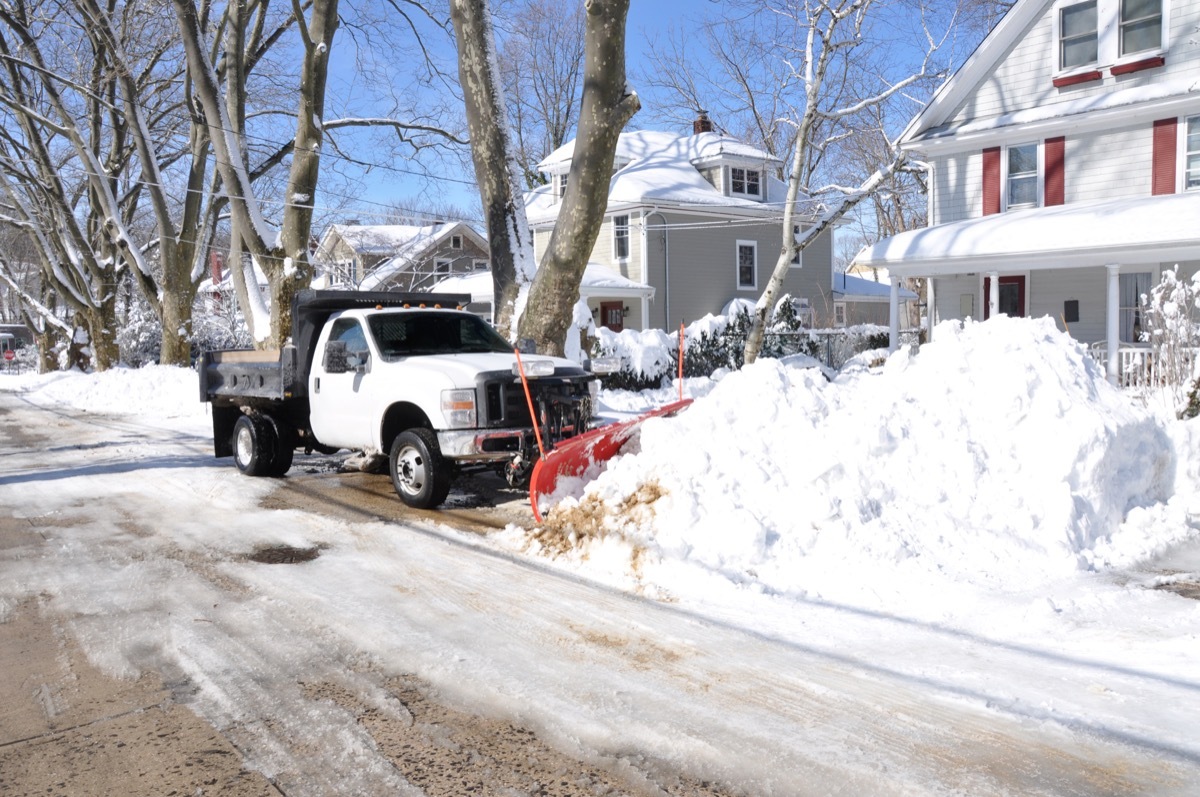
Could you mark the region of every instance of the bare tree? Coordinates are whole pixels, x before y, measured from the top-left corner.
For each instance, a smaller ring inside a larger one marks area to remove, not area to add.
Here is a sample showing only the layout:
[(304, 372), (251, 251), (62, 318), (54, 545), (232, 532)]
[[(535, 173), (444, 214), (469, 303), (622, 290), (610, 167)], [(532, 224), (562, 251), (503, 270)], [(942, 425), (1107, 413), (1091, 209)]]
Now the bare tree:
[(519, 291), (534, 277), (532, 244), (519, 187), (519, 171), (506, 117), (506, 108), (497, 60), (492, 16), (488, 0), (451, 0), (452, 17), (458, 44), (458, 62), (472, 153), (489, 242), (494, 291), (494, 320), (502, 334), (510, 336)]
[(600, 231), (607, 207), (609, 183), (620, 133), (640, 107), (640, 100), (627, 83), (625, 67), (625, 34), (629, 0), (586, 0), (585, 63), (580, 117), (567, 184), (560, 211), (546, 251), (530, 289), (528, 304), (519, 321), (519, 338), (533, 340), (541, 353), (563, 354), (586, 264)]
[(575, 0), (517, 0), (497, 6), (499, 37), (499, 67), (502, 76), (516, 161), (522, 170), (525, 189), (531, 189), (545, 182), (535, 165), (567, 141), (578, 121), (583, 70), (585, 17), (583, 4)]
[[(869, 198), (894, 179), (905, 164), (907, 156), (890, 140), (873, 169), (856, 184), (811, 185), (808, 180), (821, 172), (819, 165), (834, 144), (855, 134), (854, 123), (907, 89), (935, 75), (930, 61), (939, 44), (923, 25), (920, 29), (926, 45), (922, 57), (912, 70), (898, 76), (883, 66), (889, 63), (879, 40), (872, 36), (875, 22), (886, 9), (886, 0), (820, 0), (811, 3), (792, 0), (762, 0), (763, 11), (793, 20), (798, 48), (786, 53), (805, 89), (801, 113), (792, 120), (797, 130), (788, 177), (788, 188), (783, 214), (781, 250), (775, 268), (759, 300), (745, 348), (745, 360), (752, 363), (759, 355), (770, 311), (774, 307), (795, 254), (807, 246), (863, 200)], [(793, 232), (797, 201), (803, 197), (818, 198), (823, 205), (816, 222), (797, 237)], [(909, 4), (909, 16), (922, 10)]]
[[(278, 347), (290, 332), (292, 296), (311, 283), (312, 267), (308, 257), (314, 198), (317, 187), (324, 130), (322, 125), (330, 49), (338, 24), (338, 0), (314, 0), (309, 4), (293, 0), (291, 17), (269, 29), (266, 25), (268, 9), (265, 1), (230, 2), (226, 9), (222, 83), (207, 46), (201, 12), (193, 0), (173, 0), (196, 102), (203, 114), (232, 217), (236, 252), (243, 248), (268, 279), (270, 298), (269, 314), (258, 292), (252, 267), (237, 268), (239, 257), (234, 260), (235, 281), (255, 340), (268, 347)], [(269, 41), (294, 26), (298, 35), (301, 59), (294, 137), (281, 151), (291, 158), (280, 229), (271, 228), (255, 185), (246, 142), (247, 75)]]

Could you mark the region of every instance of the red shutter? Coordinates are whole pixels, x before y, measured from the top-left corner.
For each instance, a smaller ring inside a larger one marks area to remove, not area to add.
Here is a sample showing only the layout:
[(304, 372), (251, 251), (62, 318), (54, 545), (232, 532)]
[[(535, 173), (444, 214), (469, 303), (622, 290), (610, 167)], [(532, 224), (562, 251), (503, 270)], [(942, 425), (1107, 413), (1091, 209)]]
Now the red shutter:
[(983, 216), (1001, 212), (1000, 194), (1001, 151), (999, 147), (983, 149), (983, 173), (982, 177), (983, 189)]
[(1044, 187), (1044, 206), (1061, 205), (1065, 203), (1065, 169), (1064, 165), (1065, 151), (1065, 137), (1059, 137), (1044, 140), (1044, 164), (1045, 168)]
[(1152, 178), (1152, 195), (1175, 194), (1176, 182), (1177, 138), (1177, 118), (1156, 120), (1153, 124)]

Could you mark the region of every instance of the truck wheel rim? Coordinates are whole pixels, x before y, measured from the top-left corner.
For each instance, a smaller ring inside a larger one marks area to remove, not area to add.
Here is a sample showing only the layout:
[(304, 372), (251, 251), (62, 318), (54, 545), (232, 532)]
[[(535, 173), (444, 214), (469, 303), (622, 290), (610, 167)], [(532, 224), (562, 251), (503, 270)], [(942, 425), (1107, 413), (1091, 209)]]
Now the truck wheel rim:
[(250, 462), (253, 455), (253, 441), (249, 429), (243, 427), (238, 430), (236, 438), (236, 453), (238, 461), (244, 465)]
[(418, 494), (424, 486), (424, 460), (419, 451), (411, 447), (407, 447), (402, 450), (397, 458), (397, 483), (405, 493), (412, 495)]

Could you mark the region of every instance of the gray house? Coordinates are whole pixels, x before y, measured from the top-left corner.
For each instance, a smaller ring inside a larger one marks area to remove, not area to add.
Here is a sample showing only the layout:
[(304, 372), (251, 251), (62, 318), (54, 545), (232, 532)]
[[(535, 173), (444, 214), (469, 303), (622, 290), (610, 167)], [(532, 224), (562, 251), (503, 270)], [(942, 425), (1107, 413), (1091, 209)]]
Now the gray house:
[(326, 275), (329, 286), (366, 290), (428, 290), (431, 285), (446, 276), (488, 269), (490, 254), (486, 240), (467, 224), (459, 222), (422, 225), (331, 225), (320, 238), (314, 257)]
[[(758, 300), (774, 268), (782, 242), (782, 206), (787, 185), (775, 177), (782, 164), (767, 153), (714, 131), (703, 114), (695, 123), (693, 135), (648, 131), (627, 131), (619, 137), (604, 223), (589, 262), (607, 268), (627, 279), (653, 288), (653, 298), (640, 304), (594, 295), (587, 299), (598, 326), (669, 329), (721, 311), (734, 300)], [(887, 296), (858, 296), (855, 291), (865, 281), (833, 279), (831, 234), (826, 232), (797, 257), (783, 287), (809, 315), (812, 325), (829, 326), (869, 322), (887, 323)], [(540, 260), (547, 248), (568, 179), (574, 145), (572, 140), (537, 165), (550, 182), (526, 194), (526, 213), (534, 234), (535, 257)], [(812, 215), (800, 214), (797, 231), (813, 221)]]

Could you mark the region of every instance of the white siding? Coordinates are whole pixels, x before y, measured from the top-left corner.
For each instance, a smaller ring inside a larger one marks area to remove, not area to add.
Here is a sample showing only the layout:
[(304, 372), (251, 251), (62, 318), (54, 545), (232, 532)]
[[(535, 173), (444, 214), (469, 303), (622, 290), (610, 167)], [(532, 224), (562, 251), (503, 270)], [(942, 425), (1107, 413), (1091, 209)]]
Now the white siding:
[(1148, 196), (1151, 192), (1152, 125), (1138, 124), (1130, 127), (1067, 138), (1065, 152), (1065, 198), (1067, 203), (1111, 198)]
[(1045, 108), (1090, 97), (1116, 89), (1127, 89), (1194, 75), (1200, 67), (1200, 48), (1195, 45), (1196, 32), (1200, 27), (1200, 3), (1195, 0), (1167, 0), (1169, 36), (1165, 67), (1114, 77), (1109, 72), (1110, 63), (1102, 62), (1096, 66), (1103, 74), (1103, 79), (1059, 89), (1053, 86), (1056, 67), (1056, 44), (1053, 34), (1054, 4), (1047, 4), (1046, 11), (1019, 40), (993, 73), (957, 109), (951, 121), (960, 122), (980, 119), (1032, 108)]
[(981, 215), (982, 211), (982, 151), (939, 158), (934, 161), (934, 199), (933, 216), (930, 221), (931, 226), (957, 221)]

